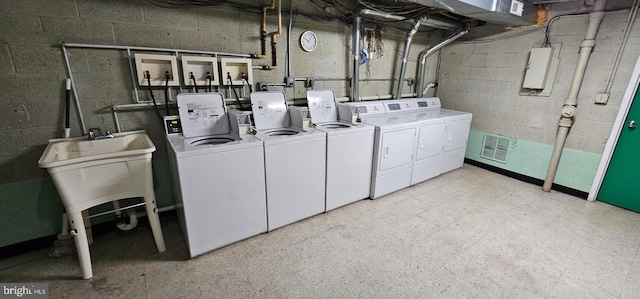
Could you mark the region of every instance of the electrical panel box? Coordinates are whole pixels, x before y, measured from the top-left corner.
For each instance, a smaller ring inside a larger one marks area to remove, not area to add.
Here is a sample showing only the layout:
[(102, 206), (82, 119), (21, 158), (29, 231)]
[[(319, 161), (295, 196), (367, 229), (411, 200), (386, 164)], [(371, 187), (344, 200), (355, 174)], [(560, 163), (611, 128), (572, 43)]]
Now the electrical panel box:
[[(236, 58), (225, 58), (220, 58), (221, 66), (221, 80), (222, 85), (241, 85), (247, 84), (251, 85), (253, 84), (252, 69), (252, 64), (250, 59)], [(247, 80), (243, 79), (243, 74), (246, 79)], [(230, 76), (231, 80), (227, 77)]]
[[(218, 63), (216, 57), (194, 56), (184, 56), (180, 57), (182, 62), (183, 78), (186, 86), (193, 86), (206, 87), (210, 85), (215, 86), (220, 85), (220, 76), (218, 70)], [(195, 85), (193, 79), (191, 75), (195, 78)], [(209, 79), (210, 75), (211, 81)]]
[(543, 48), (533, 48), (531, 51), (522, 87), (530, 89), (544, 89), (547, 77), (551, 65), (554, 49), (550, 47)]
[[(139, 86), (165, 86), (166, 83), (168, 86), (179, 86), (178, 69), (176, 57), (171, 55), (161, 55), (151, 54), (135, 53), (135, 61), (137, 73), (138, 83)], [(168, 84), (166, 79), (167, 71), (169, 76)], [(147, 71), (150, 77), (150, 83), (147, 77)]]

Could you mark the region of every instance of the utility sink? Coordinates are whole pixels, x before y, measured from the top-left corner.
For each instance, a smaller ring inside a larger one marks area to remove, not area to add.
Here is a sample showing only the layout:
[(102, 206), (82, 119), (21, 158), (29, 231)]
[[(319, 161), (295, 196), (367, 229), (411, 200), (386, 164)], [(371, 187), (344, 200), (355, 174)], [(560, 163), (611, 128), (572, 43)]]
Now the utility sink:
[(144, 201), (146, 210), (158, 251), (162, 253), (166, 249), (157, 212), (153, 186), (152, 167), (151, 161), (155, 146), (144, 131), (134, 131), (113, 134), (113, 138), (108, 138), (96, 140), (88, 140), (83, 137), (51, 140), (37, 164), (42, 168), (46, 168), (53, 180), (67, 212), (71, 228), (71, 233), (74, 237), (79, 258), (83, 278), (87, 279), (93, 276), (88, 244), (82, 211), (98, 205), (121, 199), (141, 197)]
[(97, 140), (88, 140), (84, 137), (73, 138), (55, 139), (50, 140), (48, 145), (38, 163), (41, 168), (49, 168), (83, 162), (135, 155), (151, 153), (157, 150), (145, 131), (133, 131), (131, 132), (119, 133), (113, 134), (114, 138), (109, 138)]

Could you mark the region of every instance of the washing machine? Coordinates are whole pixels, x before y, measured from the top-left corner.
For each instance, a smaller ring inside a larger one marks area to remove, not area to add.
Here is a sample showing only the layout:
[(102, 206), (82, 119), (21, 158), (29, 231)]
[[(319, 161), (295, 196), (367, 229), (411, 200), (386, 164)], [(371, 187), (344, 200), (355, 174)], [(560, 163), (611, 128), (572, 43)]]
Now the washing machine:
[(268, 226), (269, 231), (323, 212), (325, 208), (325, 177), (326, 155), (326, 133), (319, 130), (295, 128), (291, 126), (289, 114), (284, 93), (280, 92), (253, 92), (251, 98), (255, 136), (264, 142), (264, 158), (265, 162)]
[(403, 112), (407, 112), (414, 109), (412, 101), (405, 101), (386, 104), (382, 101), (368, 101), (366, 102), (350, 102), (338, 104), (339, 115), (342, 120), (355, 123), (362, 122), (375, 127), (374, 142), (374, 149), (370, 193), (370, 198), (375, 199), (393, 192), (410, 186), (411, 180), (414, 150), (417, 130), (415, 121), (402, 116)]
[(304, 128), (309, 122), (316, 129), (327, 133), (325, 211), (329, 211), (334, 209), (369, 197), (371, 180), (375, 127), (364, 123), (353, 124), (339, 120), (334, 93), (332, 90), (308, 90), (307, 95), (308, 107), (290, 107), (291, 119), (294, 126)]
[(179, 117), (171, 116), (165, 118), (168, 152), (179, 221), (189, 253), (192, 258), (207, 252), (267, 231), (267, 218), (263, 142), (254, 136), (249, 135), (241, 137), (230, 132), (228, 117), (222, 93), (198, 93), (188, 94), (182, 93), (177, 96)]

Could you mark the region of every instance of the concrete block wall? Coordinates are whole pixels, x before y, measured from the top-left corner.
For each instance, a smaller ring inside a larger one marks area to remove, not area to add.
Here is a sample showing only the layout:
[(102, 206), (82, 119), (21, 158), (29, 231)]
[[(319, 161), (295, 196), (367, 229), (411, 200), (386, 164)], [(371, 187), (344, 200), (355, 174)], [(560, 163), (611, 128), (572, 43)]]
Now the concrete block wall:
[[(0, 247), (58, 233), (62, 206), (54, 186), (45, 170), (38, 168), (37, 163), (49, 139), (61, 137), (64, 120), (64, 88), (67, 75), (60, 46), (60, 42), (173, 48), (247, 54), (260, 52), (259, 36), (261, 11), (241, 10), (226, 6), (174, 9), (156, 7), (142, 0), (47, 0), (0, 0), (0, 103), (5, 106), (0, 111), (0, 145)], [(343, 80), (321, 81), (327, 78), (349, 78), (351, 65), (351, 27), (338, 21), (320, 22), (298, 15), (294, 20), (291, 41), (291, 74), (296, 77), (313, 77), (317, 79), (315, 89), (333, 89), (338, 97), (349, 95), (349, 83)], [(70, 48), (69, 55), (83, 114), (87, 127), (116, 128), (110, 109), (113, 104), (134, 103), (134, 93), (125, 51)], [(154, 155), (154, 175), (156, 182), (156, 196), (160, 206), (173, 204), (163, 132), (152, 109), (119, 113), (120, 125), (124, 131), (145, 129), (158, 148)], [(398, 56), (406, 33), (396, 30), (386, 30), (384, 37), (385, 56), (373, 60), (368, 75), (364, 66), (360, 68), (360, 78), (390, 78), (396, 76)], [(287, 12), (285, 8), (283, 19), (283, 33), (278, 40), (278, 69), (273, 71), (254, 71), (254, 81), (279, 83), (283, 81), (285, 66)], [(412, 49), (406, 77), (415, 77), (418, 52), (441, 38), (441, 34), (421, 32), (417, 35)], [(360, 84), (361, 96), (389, 94), (393, 91), (391, 82), (371, 82)], [(312, 52), (304, 52), (298, 45), (299, 35), (306, 30), (313, 30), (319, 38), (318, 48)], [(307, 90), (302, 82), (296, 82), (293, 88), (272, 87), (272, 90), (284, 90), (291, 101), (304, 102)], [(428, 64), (426, 82), (435, 81), (438, 56), (434, 56)], [(294, 1), (294, 9), (317, 15), (317, 9), (304, 1)], [(77, 112), (73, 106), (71, 112), (72, 136), (81, 136)], [(275, 14), (270, 10), (268, 20), (268, 31), (275, 31), (277, 27)], [(253, 61), (254, 65), (271, 64), (269, 48), (268, 58)], [(155, 95), (161, 103), (164, 97), (162, 90), (156, 90)], [(252, 5), (261, 5), (269, 1), (243, 1)], [(141, 89), (139, 95), (148, 100), (148, 91)], [(172, 89), (174, 99), (177, 91)]]
[[(585, 15), (561, 16), (550, 25), (550, 43), (561, 44), (559, 69), (555, 78), (551, 97), (523, 96), (519, 94), (530, 49), (542, 45), (544, 38), (543, 30), (534, 30), (527, 34), (516, 36), (510, 31), (490, 38), (489, 42), (473, 41), (453, 44), (443, 49), (439, 93), (445, 107), (474, 113), (472, 129), (478, 142), (482, 142), (484, 133), (504, 135), (518, 141), (515, 152), (550, 152), (538, 158), (541, 162), (534, 167), (521, 167), (532, 163), (531, 155), (516, 155), (505, 164), (492, 162), (479, 156), (480, 147), (470, 145), (467, 149), (467, 157), (472, 159), (536, 178), (544, 178), (556, 134), (561, 108), (568, 93), (576, 66), (580, 44), (585, 34), (589, 16)], [(579, 102), (574, 124), (567, 140), (556, 183), (579, 190), (588, 192), (601, 155), (613, 124), (640, 50), (640, 28), (637, 20), (633, 27), (612, 87), (608, 105), (599, 105), (594, 103), (596, 95), (604, 91), (607, 78), (612, 68), (615, 54), (629, 11), (615, 11), (606, 13), (596, 38), (596, 44), (589, 62), (579, 95)], [(591, 158), (577, 159), (586, 155)], [(593, 159), (592, 155), (596, 155), (599, 159)]]

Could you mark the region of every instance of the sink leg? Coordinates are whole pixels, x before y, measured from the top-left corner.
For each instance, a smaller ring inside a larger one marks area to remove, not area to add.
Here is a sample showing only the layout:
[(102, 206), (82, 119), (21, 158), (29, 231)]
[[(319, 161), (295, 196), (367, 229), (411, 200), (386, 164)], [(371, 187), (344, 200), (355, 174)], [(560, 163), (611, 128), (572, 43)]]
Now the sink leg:
[(76, 246), (77, 251), (83, 279), (88, 279), (93, 276), (92, 269), (91, 260), (88, 241), (83, 218), (81, 212), (78, 212), (69, 214), (70, 225)]
[(158, 252), (162, 252), (166, 251), (166, 248), (161, 227), (156, 206), (155, 199), (155, 195), (146, 195), (144, 198), (147, 215), (152, 231), (157, 248)]

